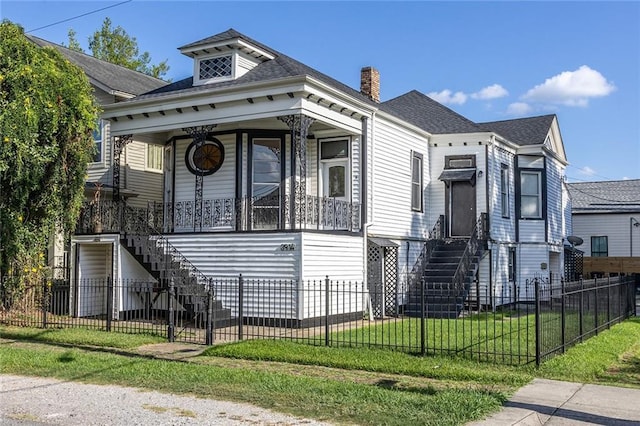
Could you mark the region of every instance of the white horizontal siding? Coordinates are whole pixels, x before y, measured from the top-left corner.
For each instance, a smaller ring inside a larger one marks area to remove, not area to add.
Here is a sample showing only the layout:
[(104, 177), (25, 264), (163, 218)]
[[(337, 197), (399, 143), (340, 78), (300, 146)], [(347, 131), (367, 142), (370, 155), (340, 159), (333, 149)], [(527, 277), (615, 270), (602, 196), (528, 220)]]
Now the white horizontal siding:
[[(547, 244), (519, 244), (517, 251), (517, 258), (516, 262), (518, 275), (517, 283), (519, 288), (519, 296), (521, 300), (534, 300), (533, 284), (531, 284), (535, 278), (544, 279), (549, 278), (549, 252)], [(546, 269), (542, 266), (546, 264)]]
[[(428, 168), (429, 160), (427, 140), (382, 120), (377, 120), (375, 124), (375, 139), (373, 149), (373, 168), (368, 171), (372, 177), (372, 185), (370, 189), (373, 193), (372, 200), (373, 216), (370, 220), (373, 224), (370, 229), (371, 234), (391, 236), (403, 236), (424, 237), (428, 232), (427, 212), (431, 207), (424, 192), (429, 180)], [(423, 155), (423, 204), (424, 212), (413, 212), (411, 206), (411, 176), (412, 150)]]
[(302, 277), (303, 281), (314, 280), (322, 280), (328, 275), (330, 279), (362, 282), (364, 279), (364, 251), (362, 236), (339, 235), (324, 233), (302, 233)]
[[(576, 248), (584, 252), (584, 256), (591, 256), (591, 237), (600, 236), (608, 236), (608, 255), (611, 257), (622, 256), (630, 256), (630, 251), (633, 247), (633, 257), (640, 257), (640, 227), (636, 227), (632, 225), (631, 216), (640, 220), (640, 215), (622, 214), (574, 214), (572, 218), (573, 224), (573, 235), (578, 236), (583, 239), (584, 243)], [(631, 236), (633, 239), (632, 245), (630, 240)]]
[(133, 206), (140, 207), (146, 207), (148, 202), (153, 201), (158, 202), (162, 201), (163, 179), (163, 172), (151, 171), (146, 170), (147, 152), (147, 143), (140, 141), (133, 141), (126, 146), (123, 156), (121, 167), (121, 189), (127, 189), (138, 195), (128, 199), (128, 203)]
[[(435, 223), (440, 215), (444, 215), (446, 211), (445, 204), (446, 187), (445, 183), (438, 178), (444, 169), (445, 163), (445, 157), (449, 156), (466, 155), (474, 155), (476, 160), (476, 168), (484, 174), (487, 169), (485, 151), (485, 147), (477, 144), (477, 141), (460, 139), (463, 136), (457, 136), (457, 139), (451, 139), (452, 146), (448, 146), (448, 142), (440, 141), (437, 147), (432, 147), (431, 150), (429, 166), (431, 175), (431, 181), (428, 192), (429, 196), (429, 216), (428, 220), (431, 228)], [(478, 178), (476, 174), (476, 183), (475, 187), (476, 195), (476, 215), (487, 211), (486, 193), (487, 189), (485, 176)], [(467, 145), (463, 145), (466, 141)]]
[(563, 201), (562, 197), (563, 193), (563, 167), (556, 161), (549, 158), (546, 163), (547, 164), (546, 183), (547, 214), (548, 232), (548, 241), (552, 243), (561, 244), (563, 237), (567, 237), (564, 233), (564, 220)]
[(545, 242), (545, 221), (542, 219), (531, 219), (529, 220), (519, 220), (519, 242)]
[[(168, 240), (194, 265), (204, 274), (214, 278), (237, 277), (241, 274), (246, 278), (297, 280), (300, 276), (300, 234), (292, 233), (236, 234), (205, 234), (171, 235), (167, 236)], [(294, 251), (281, 251), (281, 244), (287, 244), (295, 246)]]
[[(489, 159), (487, 169), (487, 178), (489, 182), (489, 223), (491, 228), (490, 232), (491, 238), (498, 241), (505, 242), (510, 242), (515, 241), (515, 225), (516, 221), (515, 200), (515, 155), (503, 149), (492, 146), (488, 150)], [(501, 173), (503, 164), (507, 166), (509, 175), (508, 182), (508, 217), (503, 217), (502, 212), (502, 196)]]

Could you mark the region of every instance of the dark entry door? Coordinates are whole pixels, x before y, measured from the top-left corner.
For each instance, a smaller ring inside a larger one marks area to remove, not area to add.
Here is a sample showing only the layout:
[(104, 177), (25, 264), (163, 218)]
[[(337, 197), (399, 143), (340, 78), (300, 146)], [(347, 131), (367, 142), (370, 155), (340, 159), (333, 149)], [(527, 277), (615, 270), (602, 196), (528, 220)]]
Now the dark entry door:
[(476, 196), (475, 187), (471, 181), (450, 181), (449, 206), (450, 237), (469, 237), (471, 234), (475, 225), (476, 209)]

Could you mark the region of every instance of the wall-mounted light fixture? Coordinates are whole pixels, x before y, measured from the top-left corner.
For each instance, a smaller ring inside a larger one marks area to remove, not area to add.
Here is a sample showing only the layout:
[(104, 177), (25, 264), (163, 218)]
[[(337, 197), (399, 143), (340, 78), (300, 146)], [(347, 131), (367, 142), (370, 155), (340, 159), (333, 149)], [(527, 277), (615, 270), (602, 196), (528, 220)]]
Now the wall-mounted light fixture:
[(635, 218), (634, 217), (630, 217), (629, 237), (630, 239), (630, 257), (634, 256), (633, 255), (633, 234), (632, 232), (634, 227), (640, 227), (640, 222)]
[(481, 170), (479, 171), (478, 172), (478, 178), (481, 178), (483, 175), (483, 171)]

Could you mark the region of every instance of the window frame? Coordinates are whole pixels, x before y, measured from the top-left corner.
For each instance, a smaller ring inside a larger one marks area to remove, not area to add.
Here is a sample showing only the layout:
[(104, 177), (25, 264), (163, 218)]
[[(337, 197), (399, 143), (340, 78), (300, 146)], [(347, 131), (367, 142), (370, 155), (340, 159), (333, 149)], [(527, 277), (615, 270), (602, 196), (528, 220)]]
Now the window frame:
[[(531, 219), (536, 220), (544, 218), (543, 213), (543, 190), (542, 185), (543, 181), (542, 177), (543, 175), (543, 171), (530, 169), (531, 170), (521, 170), (520, 173), (520, 215), (520, 219)], [(529, 194), (524, 192), (523, 187), (524, 175), (536, 175), (538, 193), (534, 194)], [(535, 196), (537, 213), (536, 215), (525, 215), (523, 207), (526, 204), (522, 201), (525, 199), (533, 199)]]
[[(411, 153), (411, 168), (410, 166), (411, 173), (410, 177), (411, 185), (410, 195), (411, 201), (411, 210), (415, 212), (424, 212), (424, 196), (423, 192), (424, 178), (424, 158), (423, 154), (413, 151)], [(419, 168), (418, 181), (414, 180), (415, 173), (416, 159), (419, 163)], [(416, 187), (420, 190), (417, 192), (419, 200), (416, 200), (414, 196)]]
[[(591, 257), (609, 257), (608, 254), (608, 236), (591, 236), (590, 240), (591, 244), (590, 249), (591, 253)], [(603, 241), (604, 242), (605, 250), (603, 251), (598, 247), (601, 250), (595, 251), (594, 250), (594, 241), (598, 241), (596, 240)]]
[(501, 172), (500, 177), (501, 181), (501, 187), (500, 192), (501, 198), (501, 210), (502, 218), (506, 219), (510, 218), (510, 193), (509, 189), (510, 185), (510, 180), (509, 165), (502, 163), (501, 166)]
[(517, 254), (516, 247), (509, 247), (508, 250), (509, 250), (508, 255), (508, 281), (511, 282), (515, 282), (516, 276)]
[[(164, 146), (150, 143), (146, 143), (145, 154), (145, 170), (151, 172), (162, 173), (164, 170)], [(159, 159), (160, 167), (156, 168), (149, 164), (150, 158), (151, 160), (150, 151), (152, 149), (157, 149), (157, 154)]]
[[(232, 52), (225, 52), (225, 53), (203, 57), (199, 58), (194, 61), (194, 84), (198, 85), (201, 84), (205, 84), (215, 82), (226, 81), (234, 79), (236, 74), (236, 65), (237, 61), (236, 54)], [(231, 61), (231, 71), (230, 75), (226, 76), (213, 77), (204, 79), (200, 78), (200, 65), (202, 61), (210, 60), (222, 57), (230, 57)]]
[(97, 128), (93, 132), (93, 137), (94, 145), (96, 145), (96, 154), (94, 154), (91, 164), (104, 164), (105, 158), (105, 146), (104, 142), (105, 124), (104, 120), (99, 119), (97, 123)]

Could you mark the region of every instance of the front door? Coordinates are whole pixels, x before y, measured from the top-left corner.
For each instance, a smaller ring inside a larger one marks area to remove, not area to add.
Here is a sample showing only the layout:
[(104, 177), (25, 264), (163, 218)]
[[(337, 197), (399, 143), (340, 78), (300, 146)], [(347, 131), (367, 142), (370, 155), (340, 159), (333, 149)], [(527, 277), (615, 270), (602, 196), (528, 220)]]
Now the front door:
[(448, 207), (449, 229), (451, 237), (469, 237), (471, 234), (475, 225), (476, 217), (476, 196), (475, 185), (470, 181), (451, 181), (449, 184), (449, 200)]

